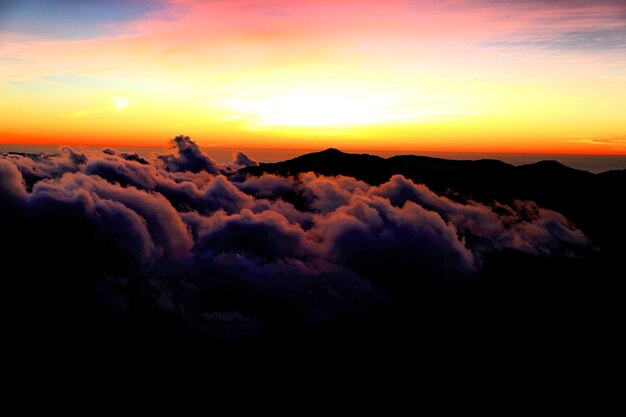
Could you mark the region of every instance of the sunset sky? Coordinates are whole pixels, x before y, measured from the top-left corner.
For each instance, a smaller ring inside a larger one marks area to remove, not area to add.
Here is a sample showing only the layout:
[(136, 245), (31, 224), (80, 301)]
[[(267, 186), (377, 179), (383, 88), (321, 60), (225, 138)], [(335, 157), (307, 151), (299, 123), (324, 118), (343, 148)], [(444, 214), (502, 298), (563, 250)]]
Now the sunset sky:
[(316, 149), (332, 146), (340, 149), (430, 151), (626, 154), (626, 0), (585, 1), (493, 0), (275, 0), (150, 1), (144, 0), (0, 0), (0, 144), (159, 145), (177, 134), (189, 135), (203, 147)]

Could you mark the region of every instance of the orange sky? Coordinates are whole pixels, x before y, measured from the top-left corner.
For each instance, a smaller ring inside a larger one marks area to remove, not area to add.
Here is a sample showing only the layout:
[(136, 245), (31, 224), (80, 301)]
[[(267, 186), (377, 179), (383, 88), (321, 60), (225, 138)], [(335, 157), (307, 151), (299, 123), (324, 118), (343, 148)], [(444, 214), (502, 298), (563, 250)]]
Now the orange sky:
[(277, 1), (220, 0), (204, 1), (84, 0), (78, 6), (70, 0), (22, 0), (0, 4), (0, 144), (160, 145), (177, 134), (187, 134), (203, 146), (254, 148), (325, 148), (380, 150), (626, 154), (626, 2), (620, 0), (595, 1), (486, 0), (424, 1), (415, 0)]

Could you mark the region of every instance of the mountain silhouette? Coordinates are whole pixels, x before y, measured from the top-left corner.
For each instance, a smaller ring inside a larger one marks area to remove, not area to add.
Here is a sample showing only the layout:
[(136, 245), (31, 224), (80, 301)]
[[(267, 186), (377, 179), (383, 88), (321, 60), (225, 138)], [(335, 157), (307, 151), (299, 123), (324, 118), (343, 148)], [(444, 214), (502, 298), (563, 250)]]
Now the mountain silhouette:
[(626, 233), (626, 219), (620, 213), (626, 212), (626, 200), (623, 196), (626, 185), (626, 170), (617, 170), (596, 174), (568, 167), (556, 161), (548, 160), (526, 165), (515, 166), (498, 160), (487, 159), (475, 160), (454, 160), (412, 155), (401, 155), (387, 158), (366, 154), (344, 153), (332, 147), (321, 152), (311, 153), (286, 161), (274, 163), (262, 163), (258, 166), (244, 168), (242, 172), (254, 175), (269, 173), (284, 175), (295, 175), (310, 171), (323, 175), (332, 176), (341, 175), (354, 177), (373, 185), (382, 184), (395, 174), (401, 174), (417, 183), (422, 183), (434, 191), (456, 200), (467, 200), (508, 203), (514, 200), (531, 200), (543, 207), (560, 212), (585, 232), (594, 242), (610, 252), (626, 248), (623, 237)]

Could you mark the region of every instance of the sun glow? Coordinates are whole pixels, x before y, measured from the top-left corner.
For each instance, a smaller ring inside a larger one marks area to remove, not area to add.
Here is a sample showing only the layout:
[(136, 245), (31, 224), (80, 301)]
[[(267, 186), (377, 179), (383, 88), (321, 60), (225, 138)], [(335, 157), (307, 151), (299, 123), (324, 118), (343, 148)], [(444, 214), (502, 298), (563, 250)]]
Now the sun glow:
[(112, 98), (115, 109), (119, 111), (123, 110), (127, 108), (132, 104), (132, 99), (131, 101), (128, 97), (120, 96), (114, 96)]
[(0, 32), (0, 143), (39, 144), (136, 144), (160, 146), (166, 138), (185, 132), (204, 146), (218, 144), (246, 148), (324, 148), (462, 152), (581, 153), (625, 154), (626, 111), (622, 104), (626, 93), (626, 55), (619, 46), (626, 30), (623, 2), (577, 2), (576, 8), (557, 1), (538, 9), (533, 2), (504, 2), (485, 0), (457, 8), (441, 1), (361, 0), (297, 2), (284, 0), (265, 2), (249, 0), (200, 2), (175, 0), (119, 2), (91, 2), (80, 9), (59, 1), (59, 14), (32, 6), (32, 1), (12, 2), (15, 14), (3, 16)]
[(414, 122), (429, 116), (427, 113), (409, 108), (397, 97), (389, 95), (379, 95), (355, 91), (335, 91), (329, 89), (300, 88), (264, 97), (238, 97), (211, 104), (225, 111), (224, 119), (243, 122), (245, 126), (251, 130), (262, 130), (280, 127), (299, 128), (346, 128), (379, 125), (390, 123)]

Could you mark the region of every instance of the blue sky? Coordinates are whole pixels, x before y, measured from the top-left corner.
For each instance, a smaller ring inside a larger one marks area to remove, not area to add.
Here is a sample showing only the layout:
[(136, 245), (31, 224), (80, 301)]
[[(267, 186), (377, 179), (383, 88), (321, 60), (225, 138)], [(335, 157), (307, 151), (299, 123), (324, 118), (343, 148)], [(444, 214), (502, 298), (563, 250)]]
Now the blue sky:
[(104, 33), (104, 26), (113, 23), (121, 23), (141, 18), (147, 14), (158, 10), (165, 6), (166, 2), (159, 0), (79, 0), (0, 0), (0, 32), (13, 32), (24, 33), (55, 38), (68, 39), (90, 38)]

